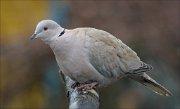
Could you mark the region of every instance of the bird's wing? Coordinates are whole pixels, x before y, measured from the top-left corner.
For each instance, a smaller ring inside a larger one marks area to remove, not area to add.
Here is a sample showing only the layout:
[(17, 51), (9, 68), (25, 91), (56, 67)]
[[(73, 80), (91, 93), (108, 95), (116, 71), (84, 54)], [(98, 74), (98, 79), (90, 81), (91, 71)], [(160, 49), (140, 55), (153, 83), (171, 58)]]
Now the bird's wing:
[(142, 62), (134, 51), (126, 45), (120, 40), (115, 37), (109, 33), (102, 30), (94, 29), (95, 28), (91, 28), (87, 29), (85, 34), (86, 34), (85, 48), (86, 48), (89, 58), (89, 60), (93, 67), (100, 73), (104, 76), (107, 77), (117, 77), (121, 76), (126, 73), (133, 74), (144, 72), (150, 69), (150, 66)]

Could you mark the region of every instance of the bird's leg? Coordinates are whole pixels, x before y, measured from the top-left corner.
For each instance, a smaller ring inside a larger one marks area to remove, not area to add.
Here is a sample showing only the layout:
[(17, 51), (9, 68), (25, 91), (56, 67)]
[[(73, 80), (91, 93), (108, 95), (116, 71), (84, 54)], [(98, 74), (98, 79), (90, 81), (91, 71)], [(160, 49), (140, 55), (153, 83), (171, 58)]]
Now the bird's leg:
[(99, 84), (96, 82), (92, 82), (90, 83), (80, 83), (80, 84), (77, 88), (81, 90), (90, 90), (94, 88), (97, 88), (95, 87)]
[(80, 83), (75, 81), (71, 86), (71, 88), (75, 89), (75, 87), (79, 87)]

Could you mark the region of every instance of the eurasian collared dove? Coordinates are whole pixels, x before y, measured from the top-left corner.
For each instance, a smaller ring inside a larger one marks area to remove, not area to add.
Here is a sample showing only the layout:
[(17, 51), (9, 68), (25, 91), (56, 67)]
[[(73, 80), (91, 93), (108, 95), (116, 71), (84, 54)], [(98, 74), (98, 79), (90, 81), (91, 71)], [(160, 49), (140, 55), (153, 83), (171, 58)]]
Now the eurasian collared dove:
[(134, 51), (126, 45), (119, 39), (118, 39), (109, 33), (105, 31), (93, 28), (78, 28), (70, 30), (62, 28), (61, 26), (54, 21), (50, 20), (41, 20), (38, 24), (34, 33), (30, 39), (39, 38), (49, 45), (55, 55), (57, 63), (64, 75), (69, 76), (73, 80), (80, 84), (88, 84), (92, 84), (92, 88), (96, 86), (99, 87), (107, 85), (120, 78), (125, 77), (130, 78), (142, 84), (151, 89), (155, 92), (161, 95), (168, 96), (172, 96), (171, 92), (159, 84), (145, 73), (146, 72), (151, 70), (152, 68), (151, 66), (141, 61), (140, 59)]

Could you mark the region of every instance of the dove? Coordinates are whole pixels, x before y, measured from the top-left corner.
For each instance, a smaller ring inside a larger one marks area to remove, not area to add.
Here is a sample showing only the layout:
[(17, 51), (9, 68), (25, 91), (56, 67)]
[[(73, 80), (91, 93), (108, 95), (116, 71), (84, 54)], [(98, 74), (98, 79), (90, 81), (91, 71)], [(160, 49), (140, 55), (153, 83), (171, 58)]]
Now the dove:
[(59, 24), (52, 20), (41, 20), (37, 25), (34, 33), (31, 37), (32, 40), (38, 38), (50, 46), (55, 56), (58, 65), (63, 74), (71, 78), (75, 82), (72, 86), (73, 88), (77, 87), (81, 89), (89, 89), (106, 86), (122, 78), (129, 78), (134, 80), (142, 84), (153, 91), (161, 95), (166, 96), (172, 96), (172, 93), (149, 76), (145, 73), (152, 70), (152, 66), (140, 60), (136, 53), (119, 39), (109, 33), (105, 31), (94, 28), (86, 27), (71, 29), (66, 29), (60, 26)]

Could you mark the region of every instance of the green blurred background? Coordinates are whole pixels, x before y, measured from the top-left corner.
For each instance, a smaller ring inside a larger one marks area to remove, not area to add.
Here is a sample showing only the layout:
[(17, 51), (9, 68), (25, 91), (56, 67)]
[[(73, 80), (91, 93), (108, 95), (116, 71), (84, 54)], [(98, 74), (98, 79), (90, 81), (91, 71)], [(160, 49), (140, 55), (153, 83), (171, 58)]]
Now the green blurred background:
[(58, 68), (53, 54), (49, 47), (39, 40), (29, 41), (30, 35), (34, 32), (36, 24), (43, 19), (51, 19), (56, 21), (63, 27), (67, 28), (88, 27), (93, 27), (107, 31), (119, 38), (134, 50), (135, 50), (142, 60), (154, 66), (154, 70), (148, 73), (157, 81), (162, 84), (175, 95), (171, 97), (166, 97), (160, 96), (150, 91), (146, 88), (135, 82), (128, 79), (122, 79), (110, 86), (100, 89), (100, 108), (103, 109), (180, 109), (180, 38), (180, 2), (177, 0), (155, 0), (151, 1), (141, 0), (129, 1), (123, 0), (115, 0), (93, 1), (89, 0), (55, 1), (48, 1), (34, 0), (30, 1), (16, 0), (1, 0), (0, 5), (1, 22), (0, 31), (1, 35), (0, 45), (1, 49), (0, 56), (0, 104), (2, 109), (26, 109), (59, 108), (61, 109), (68, 108), (68, 104), (65, 92), (65, 87), (58, 73)]

